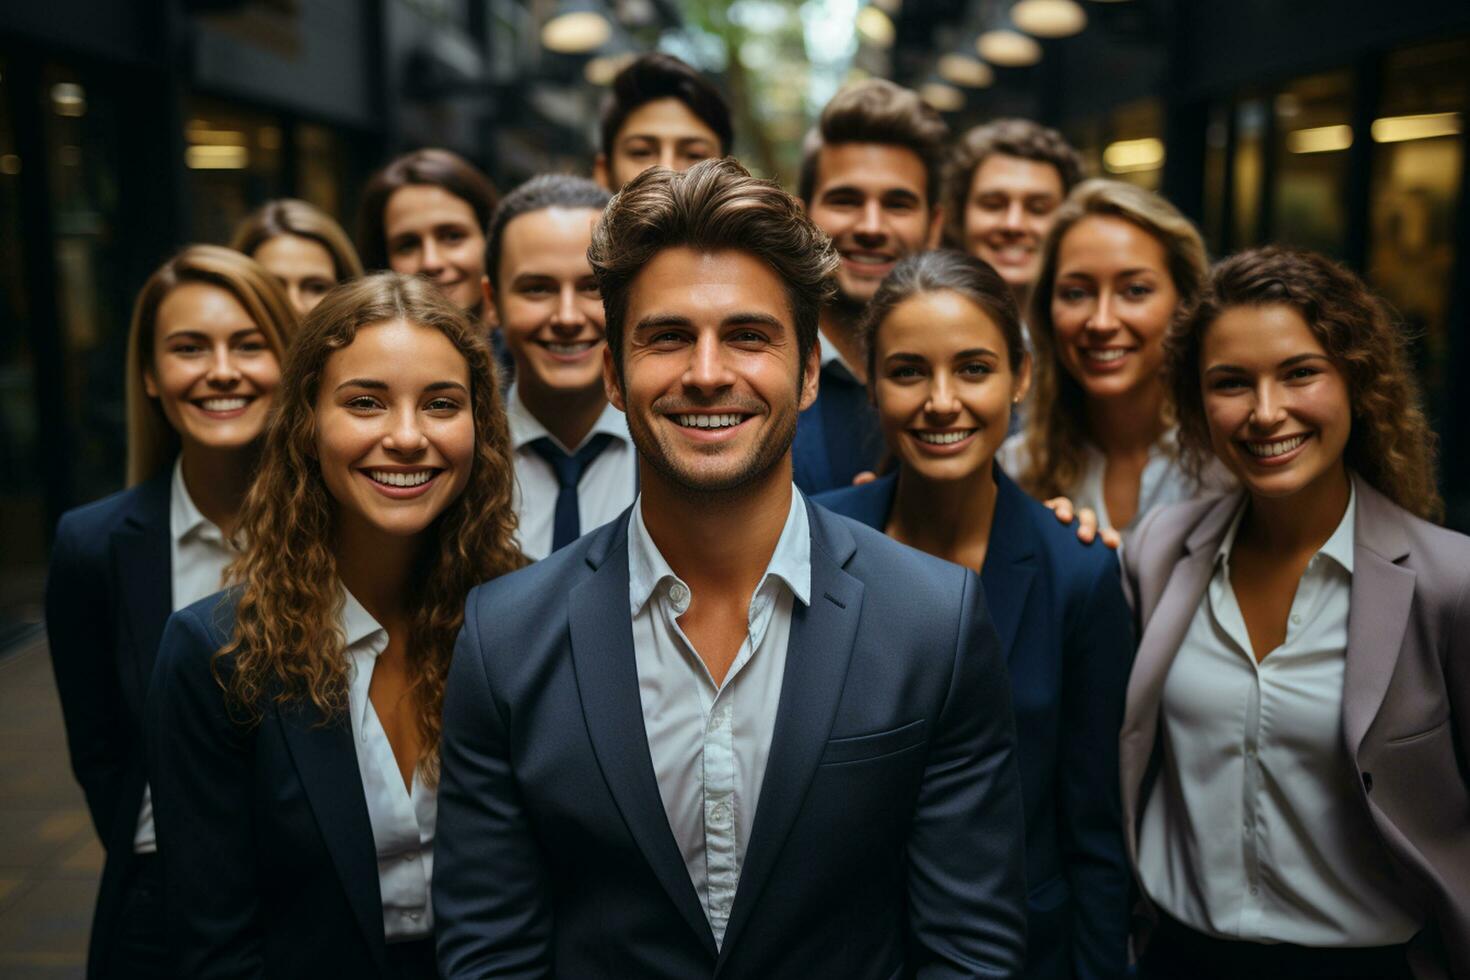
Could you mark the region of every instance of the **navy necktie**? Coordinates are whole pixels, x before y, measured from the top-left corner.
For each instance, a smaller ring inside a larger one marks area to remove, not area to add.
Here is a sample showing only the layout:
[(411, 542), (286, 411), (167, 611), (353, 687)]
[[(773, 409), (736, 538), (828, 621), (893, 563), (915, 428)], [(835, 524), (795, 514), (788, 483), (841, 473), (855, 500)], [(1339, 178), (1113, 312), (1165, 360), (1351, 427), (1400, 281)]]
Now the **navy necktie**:
[(577, 539), (581, 534), (578, 494), (578, 485), (588, 466), (615, 438), (606, 432), (593, 435), (574, 455), (568, 455), (550, 437), (540, 437), (531, 441), (528, 446), (551, 466), (556, 476), (559, 486), (554, 515), (552, 552), (557, 550)]

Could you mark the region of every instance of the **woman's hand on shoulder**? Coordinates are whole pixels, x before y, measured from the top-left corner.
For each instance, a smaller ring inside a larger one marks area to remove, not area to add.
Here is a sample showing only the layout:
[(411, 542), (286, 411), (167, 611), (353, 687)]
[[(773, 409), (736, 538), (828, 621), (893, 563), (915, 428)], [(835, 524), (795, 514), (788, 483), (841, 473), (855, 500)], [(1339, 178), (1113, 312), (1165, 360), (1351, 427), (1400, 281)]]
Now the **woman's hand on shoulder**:
[(1071, 525), (1075, 519), (1077, 523), (1076, 532), (1079, 541), (1087, 545), (1099, 537), (1104, 545), (1116, 551), (1122, 542), (1120, 531), (1110, 527), (1099, 528), (1099, 522), (1095, 511), (1090, 508), (1075, 509), (1071, 500), (1063, 495), (1044, 501), (1044, 505), (1053, 511), (1058, 520), (1065, 525)]

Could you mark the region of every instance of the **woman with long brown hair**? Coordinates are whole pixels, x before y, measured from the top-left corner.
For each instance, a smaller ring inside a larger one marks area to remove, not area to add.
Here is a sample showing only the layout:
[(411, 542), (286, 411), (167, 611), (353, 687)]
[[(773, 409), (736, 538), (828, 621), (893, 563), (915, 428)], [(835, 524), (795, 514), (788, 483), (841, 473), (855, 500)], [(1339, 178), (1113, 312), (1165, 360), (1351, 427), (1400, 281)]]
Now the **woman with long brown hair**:
[(346, 233), (332, 217), (312, 204), (298, 199), (284, 198), (267, 202), (244, 219), (236, 229), (230, 246), (255, 259), (281, 283), (298, 315), (305, 316), (338, 283), (360, 277), (364, 271), (356, 251)]
[(1433, 441), (1400, 333), (1357, 276), (1315, 253), (1272, 247), (1247, 251), (1219, 264), (1194, 315), (1170, 331), (1168, 361), (1184, 459), (1193, 472), (1217, 459), (1239, 480), (1239, 492), (1158, 510), (1137, 527), (1124, 552), (1125, 574), (1141, 633), (1120, 743), (1124, 827), (1152, 931), (1140, 938), (1142, 978), (1470, 976), (1470, 771), (1470, 539), (1435, 525), (1441, 510), (1433, 472)]
[(468, 319), (425, 280), (385, 272), (339, 288), (311, 313), (285, 367), (281, 401), (267, 431), (264, 462), (240, 521), (248, 546), (233, 571), (240, 585), (177, 613), (166, 630), (150, 695), (149, 744), (172, 925), (184, 976), (433, 977), (431, 883), (440, 718), (445, 675), (468, 588), (525, 563), (515, 544), (509, 437), (488, 348)]
[(296, 328), (296, 317), (274, 279), (257, 263), (233, 250), (208, 245), (189, 247), (163, 264), (142, 287), (133, 313), (126, 360), (127, 490), (64, 514), (58, 526), (46, 592), (46, 625), (74, 769), (106, 856), (91, 935), (89, 977), (169, 977), (154, 822), (143, 762), (143, 703), (159, 640), (170, 613), (220, 589), (224, 570), (236, 553), (229, 544), (254, 470), (269, 408), (276, 395), (286, 348)]
[(1058, 212), (1044, 247), (1040, 272), (1032, 292), (1029, 326), (1035, 357), (1034, 386), (1025, 409), (1024, 429), (1005, 444), (998, 459), (1028, 493), (1041, 500), (1066, 497), (1078, 508), (1096, 512), (1098, 526), (1126, 530), (1151, 508), (1195, 495), (1200, 481), (1180, 468), (1168, 392), (1161, 376), (1164, 333), (1193, 303), (1207, 274), (1206, 252), (1197, 229), (1161, 196), (1128, 183), (1094, 178), (1076, 186)]

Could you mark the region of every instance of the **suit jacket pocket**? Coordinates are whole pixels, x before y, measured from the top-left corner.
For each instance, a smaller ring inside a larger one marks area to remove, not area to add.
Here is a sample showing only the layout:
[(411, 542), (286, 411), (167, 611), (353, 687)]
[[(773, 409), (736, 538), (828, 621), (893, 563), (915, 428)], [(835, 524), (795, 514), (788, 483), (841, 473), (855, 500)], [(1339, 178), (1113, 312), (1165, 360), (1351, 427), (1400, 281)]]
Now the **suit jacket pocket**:
[(897, 753), (922, 744), (927, 734), (927, 720), (920, 719), (895, 729), (876, 733), (829, 739), (819, 764), (824, 766), (866, 761)]

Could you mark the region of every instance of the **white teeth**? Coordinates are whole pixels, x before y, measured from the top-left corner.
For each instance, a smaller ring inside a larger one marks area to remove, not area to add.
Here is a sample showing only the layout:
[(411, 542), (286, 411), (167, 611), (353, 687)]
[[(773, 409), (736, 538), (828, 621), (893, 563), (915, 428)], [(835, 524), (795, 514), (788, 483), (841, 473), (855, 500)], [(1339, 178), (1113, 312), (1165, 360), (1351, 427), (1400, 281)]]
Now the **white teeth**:
[(915, 432), (916, 437), (923, 442), (936, 445), (945, 445), (960, 442), (974, 433), (974, 428), (961, 431), (940, 433), (924, 432)]
[(245, 407), (249, 400), (243, 397), (230, 397), (228, 398), (213, 398), (201, 400), (200, 404), (204, 410), (214, 412), (223, 412), (239, 410)]
[(682, 426), (710, 429), (731, 427), (739, 424), (744, 420), (744, 416), (737, 414), (681, 414), (675, 416), (676, 421)]
[(1085, 350), (1085, 356), (1092, 360), (1102, 362), (1112, 362), (1120, 359), (1129, 353), (1127, 349), (1114, 348), (1112, 349), (1089, 349)]
[(879, 265), (886, 264), (891, 261), (890, 257), (849, 253), (844, 256), (851, 261), (860, 264)]
[(1304, 442), (1306, 435), (1298, 435), (1284, 439), (1265, 443), (1258, 443), (1246, 442), (1245, 446), (1248, 452), (1257, 457), (1268, 458), (1279, 456), (1294, 450)]
[(408, 473), (392, 471), (370, 470), (368, 472), (371, 479), (382, 484), (399, 487), (413, 487), (422, 485), (434, 476), (434, 471), (430, 470), (417, 471)]
[(560, 343), (548, 342), (544, 346), (555, 355), (569, 356), (581, 353), (590, 349), (595, 345), (594, 341), (571, 343)]

